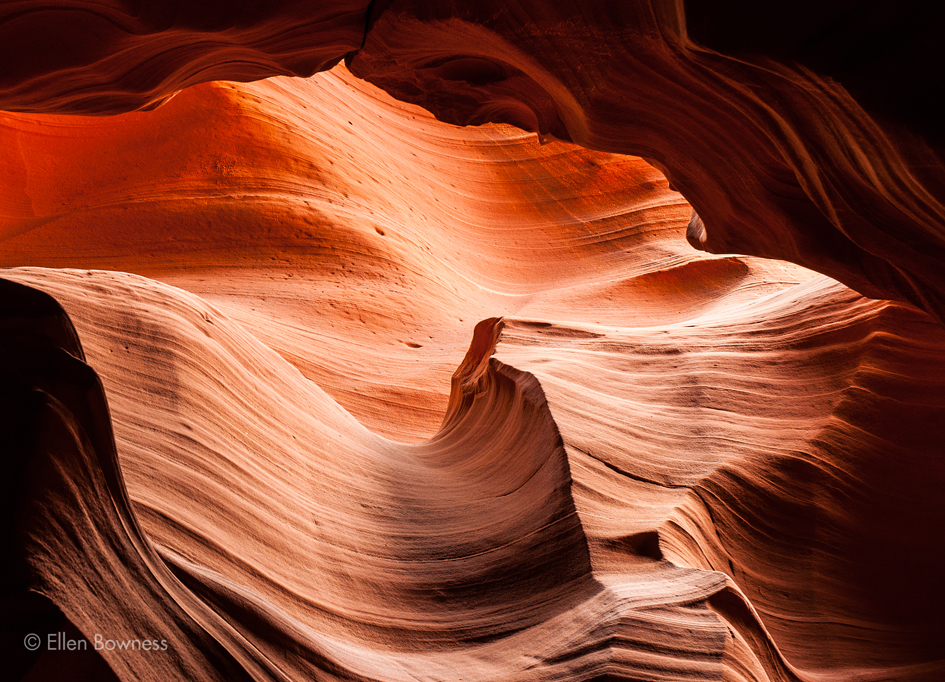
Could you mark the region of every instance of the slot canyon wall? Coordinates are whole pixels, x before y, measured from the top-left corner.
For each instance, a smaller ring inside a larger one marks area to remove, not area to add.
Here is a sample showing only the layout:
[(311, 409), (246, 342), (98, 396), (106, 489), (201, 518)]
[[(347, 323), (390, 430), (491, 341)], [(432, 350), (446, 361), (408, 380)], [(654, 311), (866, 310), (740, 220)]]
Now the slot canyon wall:
[(87, 2), (0, 2), (0, 426), (6, 461), (0, 593), (0, 677), (18, 680), (525, 680), (929, 681), (945, 679), (945, 170), (942, 163), (945, 10), (936, 3), (681, 1), (577, 2)]

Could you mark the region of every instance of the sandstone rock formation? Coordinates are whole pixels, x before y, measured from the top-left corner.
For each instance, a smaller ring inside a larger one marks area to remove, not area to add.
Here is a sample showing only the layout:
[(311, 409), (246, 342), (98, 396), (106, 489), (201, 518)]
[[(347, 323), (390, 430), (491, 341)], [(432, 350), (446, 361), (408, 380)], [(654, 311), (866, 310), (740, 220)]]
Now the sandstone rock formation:
[[(910, 302), (944, 319), (942, 254), (945, 213), (940, 201), (943, 171), (934, 105), (914, 106), (927, 100), (925, 85), (909, 72), (937, 73), (944, 58), (933, 29), (942, 26), (942, 11), (929, 1), (907, 11), (846, 8), (842, 1), (818, 11), (802, 10), (793, 22), (789, 10), (749, 11), (737, 30), (731, 17), (746, 15), (744, 4), (731, 0), (709, 10), (678, 0), (504, 4), (394, 0), (329, 7), (311, 2), (241, 4), (150, 2), (135, 8), (122, 3), (43, 5), (10, 2), (0, 13), (0, 38), (7, 66), (0, 84), (0, 110), (107, 113), (152, 106), (187, 85), (219, 78), (243, 80), (278, 74), (306, 75), (346, 57), (356, 74), (457, 124), (503, 121), (606, 151), (639, 155), (656, 161), (709, 227), (693, 239), (703, 249), (786, 259), (825, 272), (865, 294)], [(890, 75), (874, 68), (877, 35), (892, 33), (902, 43), (909, 32), (928, 35), (918, 55)], [(854, 84), (881, 119), (865, 110), (839, 82), (810, 71), (804, 60)], [(694, 12), (699, 33), (737, 54), (715, 52), (690, 38), (686, 12)], [(772, 59), (750, 37), (753, 28), (775, 34)], [(909, 103), (922, 111), (909, 117)]]
[[(0, 8), (0, 109), (0, 397), (8, 467), (3, 546), (3, 665), (11, 679), (230, 680), (940, 680), (945, 674), (944, 502), (945, 356), (941, 135), (933, 105), (921, 106), (914, 77), (866, 76), (855, 60), (884, 21), (890, 34), (919, 30), (915, 13), (826, 5), (775, 20), (732, 1), (709, 13), (697, 3), (421, 3), (392, 1), (359, 4), (8, 4)], [(63, 652), (48, 636), (139, 644)], [(902, 66), (917, 48), (900, 48), (883, 63)]]

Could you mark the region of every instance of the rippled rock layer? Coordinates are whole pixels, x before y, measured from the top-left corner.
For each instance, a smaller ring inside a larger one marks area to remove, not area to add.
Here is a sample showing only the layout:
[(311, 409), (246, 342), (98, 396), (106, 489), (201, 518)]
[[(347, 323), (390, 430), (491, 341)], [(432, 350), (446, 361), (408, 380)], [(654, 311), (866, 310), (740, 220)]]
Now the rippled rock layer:
[[(774, 17), (722, 2), (713, 14), (692, 3), (427, 3), (394, 1), (359, 4), (8, 4), (0, 12), (0, 249), (0, 422), (6, 450), (1, 661), (12, 679), (187, 680), (938, 680), (945, 676), (944, 524), (945, 360), (942, 176), (936, 106), (923, 103), (915, 76), (894, 78), (921, 56), (934, 64), (940, 49), (890, 48), (881, 69), (857, 65), (878, 36), (930, 35), (941, 12), (830, 8)], [(48, 633), (75, 640), (139, 643), (63, 652)]]
[(345, 58), (354, 73), (454, 124), (505, 122), (604, 151), (640, 155), (656, 162), (694, 207), (706, 229), (693, 229), (691, 242), (715, 253), (737, 252), (792, 261), (831, 275), (867, 295), (910, 302), (945, 320), (945, 210), (942, 205), (941, 112), (932, 102), (929, 83), (914, 74), (939, 74), (945, 62), (935, 28), (943, 28), (942, 9), (924, 1), (905, 11), (847, 7), (848, 3), (829, 3), (820, 10), (773, 7), (764, 12), (733, 0), (712, 9), (682, 1), (477, 3), (387, 0), (368, 4), (289, 2), (238, 5), (149, 2), (133, 8), (120, 3), (52, 6), (21, 2), (0, 10), (0, 45), (5, 45), (5, 71), (0, 83), (0, 108), (23, 111), (113, 113), (155, 105), (185, 86), (220, 78), (248, 80), (269, 75), (307, 75)]

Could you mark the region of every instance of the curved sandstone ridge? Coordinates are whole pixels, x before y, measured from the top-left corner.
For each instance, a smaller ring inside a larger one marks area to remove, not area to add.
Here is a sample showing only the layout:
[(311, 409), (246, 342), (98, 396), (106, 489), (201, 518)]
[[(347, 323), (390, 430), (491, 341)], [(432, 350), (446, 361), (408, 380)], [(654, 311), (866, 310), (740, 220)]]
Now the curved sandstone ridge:
[[(27, 680), (675, 681), (936, 682), (945, 677), (945, 503), (945, 329), (940, 110), (920, 102), (937, 54), (936, 10), (825, 3), (771, 23), (741, 3), (719, 2), (717, 13), (680, 1), (473, 3), (380, 0), (369, 3), (33, 3), (0, 5), (0, 433), (6, 453), (0, 601), (2, 675)], [(882, 36), (917, 43), (866, 63)], [(47, 634), (114, 645), (65, 652)]]
[(841, 86), (798, 65), (775, 62), (760, 55), (732, 58), (700, 47), (688, 38), (683, 3), (650, 1), (627, 3), (558, 3), (506, 8), (503, 2), (467, 4), (401, 0), (375, 7), (365, 45), (347, 60), (353, 72), (405, 100), (422, 104), (442, 119), (459, 124), (505, 121), (592, 148), (653, 158), (692, 205), (707, 229), (690, 234), (695, 247), (718, 253), (735, 252), (788, 260), (826, 273), (870, 296), (910, 301), (943, 320), (945, 210), (940, 200), (945, 169), (935, 152), (900, 129), (880, 126)]
[[(128, 485), (150, 543), (137, 547), (141, 556), (124, 556), (134, 544), (135, 514), (125, 503), (121, 479), (103, 477), (101, 470), (117, 471), (101, 389), (87, 388), (98, 401), (91, 418), (106, 431), (96, 450), (87, 443), (52, 448), (52, 466), (73, 482), (65, 495), (62, 478), (28, 477), (24, 556), (35, 582), (80, 630), (107, 629), (115, 639), (158, 637), (186, 649), (183, 641), (198, 624), (220, 643), (219, 659), (179, 663), (175, 654), (154, 659), (102, 654), (118, 675), (152, 680), (157, 672), (188, 680), (226, 676), (234, 658), (253, 676), (299, 678), (322, 671), (354, 679), (410, 679), (415, 675), (444, 679), (571, 678), (582, 669), (617, 670), (622, 666), (606, 653), (613, 644), (646, 661), (631, 639), (620, 647), (622, 629), (648, 630), (654, 643), (670, 630), (702, 626), (706, 632), (683, 643), (664, 665), (715, 675), (723, 652), (726, 631), (708, 609), (681, 606), (719, 590), (721, 575), (663, 567), (608, 588), (593, 579), (586, 540), (571, 497), (568, 465), (561, 439), (535, 378), (491, 360), (489, 341), (474, 343), (445, 428), (436, 438), (417, 446), (398, 445), (368, 433), (288, 364), (219, 315), (207, 322), (208, 305), (183, 292), (133, 277), (68, 271), (7, 271), (12, 278), (43, 283), (62, 300), (80, 302), (89, 325), (101, 331), (117, 292), (125, 307), (126, 321), (158, 333), (126, 335), (124, 323), (88, 337), (89, 360), (105, 367), (106, 385)], [(177, 616), (143, 621), (105, 610), (130, 585), (135, 587), (133, 609)], [(149, 367), (177, 377), (175, 383), (155, 382), (144, 410), (140, 397), (148, 376), (119, 367)], [(86, 567), (105, 564), (98, 583), (81, 584)], [(112, 364), (125, 345), (145, 362)], [(60, 416), (75, 433), (81, 414)], [(42, 442), (27, 445), (45, 453)]]
[[(867, 301), (822, 278), (688, 321), (643, 329), (512, 320), (484, 320), (454, 378), (449, 411), (436, 438), (406, 446), (372, 435), (290, 365), (200, 298), (130, 274), (19, 268), (2, 274), (52, 293), (75, 318), (88, 360), (104, 378), (104, 394), (88, 368), (43, 370), (60, 379), (25, 378), (20, 385), (41, 389), (36, 410), (63, 427), (41, 426), (24, 443), (19, 554), (31, 580), (82, 633), (107, 631), (113, 639), (163, 638), (181, 650), (145, 658), (102, 652), (119, 678), (236, 679), (239, 668), (256, 679), (296, 679), (321, 673), (343, 679), (588, 679), (604, 674), (631, 679), (936, 679), (945, 669), (939, 657), (945, 594), (939, 579), (945, 556), (940, 537), (927, 533), (945, 520), (937, 495), (944, 481), (934, 462), (944, 434), (942, 387), (945, 341), (941, 328), (908, 309)], [(76, 338), (61, 313), (56, 324), (36, 324), (20, 337)], [(14, 366), (49, 366), (32, 343), (15, 347)], [(119, 455), (109, 437), (109, 407)]]
[[(694, 207), (706, 229), (691, 233), (693, 243), (713, 253), (735, 252), (788, 260), (830, 275), (869, 296), (907, 301), (945, 320), (945, 211), (940, 200), (944, 175), (940, 153), (917, 136), (940, 141), (935, 115), (910, 116), (906, 105), (927, 100), (911, 72), (940, 70), (937, 34), (921, 24), (923, 12), (932, 27), (941, 25), (941, 11), (932, 6), (880, 15), (869, 8), (850, 12), (844, 3), (805, 15), (793, 34), (791, 21), (772, 22), (748, 12), (742, 30), (760, 29), (777, 33), (767, 57), (761, 40), (731, 38), (740, 3), (724, 3), (717, 15), (680, 0), (639, 0), (616, 4), (607, 2), (431, 2), (394, 0), (351, 5), (299, 2), (239, 5), (150, 2), (131, 8), (120, 3), (45, 5), (10, 3), (0, 14), (0, 43), (5, 49), (0, 108), (36, 112), (115, 113), (153, 104), (186, 86), (219, 78), (245, 80), (280, 74), (306, 75), (346, 58), (354, 73), (452, 123), (506, 122), (596, 149), (653, 158)], [(873, 80), (877, 33), (899, 35), (911, 27), (922, 30), (927, 49), (911, 48), (917, 62), (892, 59), (902, 78), (883, 71)], [(695, 34), (736, 53), (715, 52), (693, 39), (686, 19), (692, 9)], [(879, 114), (872, 116), (841, 86), (844, 79)], [(903, 83), (913, 83), (903, 97), (894, 96)]]
[[(945, 510), (936, 500), (944, 475), (936, 460), (945, 436), (942, 414), (943, 334), (927, 319), (901, 307), (867, 302), (829, 280), (818, 278), (784, 291), (679, 324), (641, 329), (578, 328), (522, 321), (507, 323), (496, 354), (502, 361), (534, 373), (543, 386), (571, 462), (577, 504), (600, 569), (617, 571), (625, 553), (644, 548), (650, 555), (677, 564), (724, 572), (739, 586), (784, 657), (800, 671), (843, 669), (845, 679), (882, 679), (941, 674), (943, 661), (923, 670), (909, 665), (941, 658), (943, 590), (936, 575), (945, 555), (945, 544), (927, 530), (945, 521)], [(744, 605), (709, 600), (745, 639), (762, 637)]]
[(805, 279), (812, 273), (780, 263), (705, 256), (691, 250), (682, 237), (690, 209), (659, 173), (640, 159), (593, 152), (561, 143), (539, 144), (534, 136), (503, 126), (461, 129), (439, 123), (417, 108), (397, 102), (339, 68), (308, 80), (276, 79), (252, 85), (210, 84), (185, 91), (158, 111), (100, 119), (0, 114), (0, 157), (8, 172), (0, 178), (0, 264), (121, 269), (157, 278), (206, 297), (286, 357), (372, 429), (400, 440), (426, 438), (438, 428), (446, 405), (450, 374), (462, 357), (475, 322), (491, 315), (532, 315), (551, 319), (626, 324), (633, 320), (666, 321)]

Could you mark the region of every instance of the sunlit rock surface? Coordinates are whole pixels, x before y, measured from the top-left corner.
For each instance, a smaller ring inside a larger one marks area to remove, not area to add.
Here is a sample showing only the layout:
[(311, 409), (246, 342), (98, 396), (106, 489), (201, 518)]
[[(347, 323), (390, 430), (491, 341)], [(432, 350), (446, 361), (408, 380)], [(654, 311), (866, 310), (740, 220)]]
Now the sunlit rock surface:
[[(0, 418), (8, 468), (4, 493), (2, 661), (10, 679), (193, 680), (939, 680), (945, 677), (945, 501), (945, 376), (940, 141), (934, 107), (916, 100), (914, 78), (890, 78), (917, 50), (901, 48), (871, 82), (854, 58), (885, 21), (891, 35), (933, 33), (902, 11), (797, 10), (796, 24), (722, 2), (717, 15), (675, 3), (512, 5), (383, 2), (327, 8), (302, 2), (255, 5), (9, 5), (0, 10), (0, 44), (11, 53), (0, 79), (0, 116)], [(157, 643), (157, 650), (54, 651), (48, 632), (78, 639)], [(234, 82), (327, 69), (346, 56), (347, 64), (309, 78)], [(747, 37), (753, 27), (769, 31), (769, 44)]]
[(919, 0), (907, 9), (861, 7), (838, 0), (817, 10), (778, 3), (762, 12), (752, 4), (731, 0), (713, 5), (675, 0), (634, 0), (630, 2), (484, 2), (393, 0), (339, 5), (300, 1), (268, 3), (64, 3), (61, 7), (22, 1), (0, 7), (0, 38), (4, 67), (0, 82), (0, 109), (43, 112), (112, 113), (153, 106), (188, 85), (216, 79), (250, 80), (270, 75), (306, 75), (346, 58), (354, 73), (454, 124), (505, 122), (604, 151), (639, 155), (657, 162), (693, 206), (708, 228), (695, 243), (713, 253), (737, 252), (792, 261), (831, 275), (866, 295), (908, 301), (945, 320), (945, 211), (940, 200), (945, 174), (940, 153), (942, 109), (929, 94), (942, 79), (945, 51), (937, 37), (945, 22), (939, 3)]

